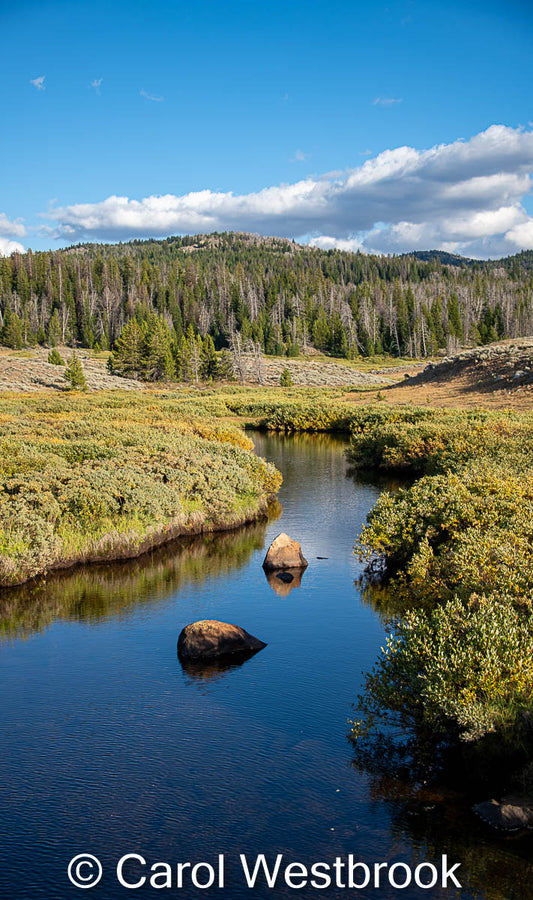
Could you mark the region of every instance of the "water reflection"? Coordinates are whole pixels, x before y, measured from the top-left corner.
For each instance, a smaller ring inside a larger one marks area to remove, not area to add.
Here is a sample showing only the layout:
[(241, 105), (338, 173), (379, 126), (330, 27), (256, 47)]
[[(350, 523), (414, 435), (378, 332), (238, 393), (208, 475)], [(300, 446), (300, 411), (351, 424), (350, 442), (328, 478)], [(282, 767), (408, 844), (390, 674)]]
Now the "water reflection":
[(283, 597), (288, 596), (293, 589), (301, 587), (302, 580), (305, 570), (300, 568), (288, 569), (281, 571), (272, 571), (264, 570), (265, 576), (268, 583), (272, 590), (279, 596)]
[[(242, 852), (309, 862), (353, 853), (363, 860), (438, 860), (443, 853), (462, 863), (463, 890), (401, 891), (404, 900), (417, 900), (423, 893), (435, 900), (531, 900), (531, 839), (499, 838), (474, 818), (464, 797), (405, 767), (394, 769), (383, 753), (380, 769), (368, 759), (355, 764), (346, 737), (346, 719), (385, 638), (381, 620), (391, 613), (386, 593), (360, 595), (356, 580), (363, 570), (352, 552), (354, 541), (380, 490), (346, 476), (345, 442), (326, 436), (256, 436), (257, 449), (283, 471), (283, 524), (264, 522), (235, 532), (182, 541), (127, 564), (82, 568), (2, 594), (0, 616), (5, 641), (0, 656), (4, 744), (0, 748), (0, 773), (4, 794), (0, 895), (25, 900), (74, 899), (79, 892), (67, 884), (65, 862), (80, 848), (101, 856), (106, 874), (122, 854), (136, 848), (152, 859), (209, 859), (223, 850), (232, 861)], [(182, 626), (203, 617), (235, 622), (268, 641), (268, 649), (252, 658), (181, 668), (176, 658), (176, 640)], [(261, 568), (265, 545), (282, 529), (299, 540), (310, 565), (300, 583), (276, 581), (274, 591)], [(245, 900), (251, 892), (238, 879), (220, 897)], [(109, 878), (102, 888), (107, 900), (121, 900), (124, 891)], [(392, 900), (399, 892), (384, 887), (379, 900)], [(38, 630), (43, 633), (29, 643), (15, 639)], [(135, 894), (143, 900), (154, 894), (148, 888)], [(255, 893), (266, 900), (274, 895), (265, 888)], [(275, 894), (295, 894), (282, 884)], [(325, 891), (329, 898), (347, 893)]]
[(190, 660), (179, 660), (182, 669), (190, 682), (197, 682), (201, 684), (222, 678), (233, 671), (237, 670), (260, 651), (258, 650), (248, 650), (226, 656), (213, 659), (199, 660), (194, 661)]
[(0, 596), (0, 638), (26, 637), (33, 632), (42, 630), (58, 619), (86, 622), (98, 621), (145, 604), (162, 603), (184, 584), (194, 581), (200, 582), (223, 575), (246, 565), (254, 551), (263, 547), (268, 525), (282, 514), (281, 505), (276, 502), (269, 508), (268, 518), (232, 531), (180, 539), (134, 560), (104, 565), (79, 566), (74, 571), (52, 573), (45, 578), (3, 591)]

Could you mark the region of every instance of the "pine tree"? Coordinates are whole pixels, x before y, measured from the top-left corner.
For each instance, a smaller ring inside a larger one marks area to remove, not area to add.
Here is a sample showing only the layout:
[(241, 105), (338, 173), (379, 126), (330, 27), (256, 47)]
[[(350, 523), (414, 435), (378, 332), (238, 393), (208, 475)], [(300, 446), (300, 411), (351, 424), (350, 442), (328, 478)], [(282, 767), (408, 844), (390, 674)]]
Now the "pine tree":
[(191, 377), (190, 356), (189, 345), (186, 337), (183, 334), (180, 339), (176, 353), (176, 376), (179, 381), (190, 381)]
[(3, 326), (0, 333), (0, 343), (12, 349), (21, 349), (23, 346), (23, 332), (21, 320), (8, 306), (5, 310)]
[(60, 343), (62, 338), (62, 330), (58, 312), (55, 308), (48, 323), (48, 343), (53, 347)]
[(218, 374), (218, 360), (213, 340), (210, 335), (207, 335), (202, 342), (200, 375), (203, 380), (215, 379)]
[(458, 299), (456, 294), (454, 293), (448, 302), (448, 323), (451, 334), (461, 342), (464, 340), (464, 331), (461, 319)]
[(22, 321), (23, 342), (25, 346), (29, 346), (34, 347), (36, 342), (35, 335), (31, 326), (29, 315), (27, 309), (25, 309), (24, 314)]
[(172, 351), (172, 335), (166, 321), (160, 316), (155, 316), (148, 324), (145, 342), (145, 369), (146, 377), (152, 381), (170, 381), (174, 379), (176, 374)]
[(233, 381), (235, 378), (233, 360), (230, 351), (226, 348), (221, 350), (218, 360), (218, 368), (217, 377), (226, 381)]
[(56, 348), (52, 348), (52, 350), (48, 354), (48, 360), (49, 364), (65, 366), (65, 361), (59, 353)]
[(146, 373), (146, 348), (145, 344), (146, 334), (146, 329), (141, 327), (136, 319), (131, 319), (124, 327), (116, 344), (115, 350), (109, 359), (109, 367), (113, 374), (117, 374), (125, 377), (142, 378)]
[(83, 371), (83, 367), (81, 361), (78, 357), (75, 352), (73, 352), (66, 366), (64, 376), (69, 385), (71, 390), (77, 390), (84, 391), (88, 390), (88, 385)]
[(317, 312), (317, 316), (313, 324), (312, 331), (312, 341), (316, 349), (328, 351), (331, 339), (331, 330), (326, 318), (324, 310), (320, 305)]

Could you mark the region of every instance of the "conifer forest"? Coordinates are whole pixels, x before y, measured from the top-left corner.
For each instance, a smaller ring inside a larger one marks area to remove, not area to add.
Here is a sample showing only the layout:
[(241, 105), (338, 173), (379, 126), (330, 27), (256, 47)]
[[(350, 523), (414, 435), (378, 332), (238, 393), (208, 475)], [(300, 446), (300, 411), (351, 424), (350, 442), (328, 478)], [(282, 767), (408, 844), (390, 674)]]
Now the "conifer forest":
[(110, 362), (116, 373), (154, 380), (177, 378), (187, 381), (223, 375), (228, 363), (218, 351), (234, 348), (290, 357), (312, 350), (340, 358), (381, 355), (417, 358), (533, 333), (533, 252), (526, 252), (501, 260), (484, 262), (433, 252), (399, 256), (374, 256), (300, 245), (288, 240), (236, 233), (111, 244), (83, 244), (63, 250), (17, 254), (0, 259), (0, 343), (15, 349), (41, 344), (53, 347), (60, 344), (115, 351)]

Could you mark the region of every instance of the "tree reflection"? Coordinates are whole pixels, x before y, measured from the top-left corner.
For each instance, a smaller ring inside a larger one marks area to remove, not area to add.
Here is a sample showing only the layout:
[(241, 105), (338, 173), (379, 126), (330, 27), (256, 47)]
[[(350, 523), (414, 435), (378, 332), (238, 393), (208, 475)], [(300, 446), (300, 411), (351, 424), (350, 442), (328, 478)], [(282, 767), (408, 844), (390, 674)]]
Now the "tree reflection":
[(282, 510), (278, 502), (269, 507), (268, 518), (236, 530), (180, 539), (133, 560), (101, 565), (80, 566), (70, 572), (58, 572), (20, 586), (3, 590), (0, 596), (0, 637), (6, 639), (26, 636), (45, 628), (58, 619), (86, 622), (95, 622), (141, 605), (161, 602), (182, 586), (192, 581), (201, 582), (208, 578), (219, 576), (246, 565), (253, 552), (264, 547), (267, 523), (278, 518)]

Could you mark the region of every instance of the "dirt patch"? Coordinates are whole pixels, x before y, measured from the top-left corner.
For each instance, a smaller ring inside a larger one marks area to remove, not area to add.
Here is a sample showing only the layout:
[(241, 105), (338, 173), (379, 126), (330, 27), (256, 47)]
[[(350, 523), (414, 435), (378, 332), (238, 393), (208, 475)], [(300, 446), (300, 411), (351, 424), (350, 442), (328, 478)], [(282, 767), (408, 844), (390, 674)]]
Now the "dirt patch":
[[(41, 391), (47, 388), (63, 391), (68, 388), (64, 376), (65, 367), (48, 363), (48, 350), (44, 349), (16, 352), (2, 349), (0, 353), (0, 391), (27, 392)], [(143, 382), (113, 376), (106, 370), (106, 358), (93, 358), (86, 351), (78, 350), (76, 352), (82, 362), (84, 373), (90, 389), (95, 390), (144, 390)], [(58, 348), (62, 357), (67, 361), (73, 350), (69, 348)]]
[(505, 341), (464, 351), (452, 357), (428, 364), (422, 371), (413, 370), (399, 383), (382, 387), (378, 395), (367, 392), (348, 395), (347, 399), (360, 403), (378, 399), (388, 403), (441, 406), (445, 407), (530, 408), (533, 404), (533, 337), (516, 340)]
[(245, 356), (244, 361), (245, 382), (253, 384), (262, 384), (270, 386), (279, 385), (281, 373), (287, 368), (294, 385), (302, 386), (379, 387), (404, 377), (405, 367), (393, 367), (380, 371), (360, 371), (352, 364), (326, 360), (281, 358), (263, 358), (259, 365), (252, 357)]
[[(243, 361), (245, 383), (278, 386), (283, 369), (288, 369), (294, 386), (363, 388), (368, 387), (380, 387), (403, 379), (406, 369), (405, 365), (372, 370), (360, 370), (355, 363), (347, 361), (343, 362), (321, 358), (292, 359), (263, 357), (260, 364), (250, 356), (244, 356)], [(48, 349), (13, 351), (3, 348), (0, 352), (0, 391), (31, 392), (47, 389), (65, 390), (64, 368), (48, 363)], [(112, 376), (106, 369), (107, 356), (93, 357), (85, 350), (75, 350), (81, 360), (89, 387), (93, 390), (143, 390), (164, 385), (146, 385), (141, 381)], [(73, 351), (69, 348), (57, 348), (66, 361)], [(167, 389), (176, 385), (166, 384)]]

